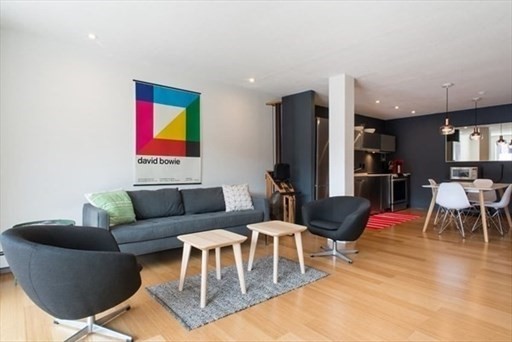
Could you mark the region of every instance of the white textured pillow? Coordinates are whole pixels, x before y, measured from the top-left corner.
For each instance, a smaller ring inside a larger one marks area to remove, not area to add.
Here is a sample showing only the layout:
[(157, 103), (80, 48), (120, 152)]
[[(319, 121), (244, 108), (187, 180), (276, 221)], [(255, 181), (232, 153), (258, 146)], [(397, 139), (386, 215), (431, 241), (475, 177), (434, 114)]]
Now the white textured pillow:
[(225, 203), (226, 208), (226, 212), (235, 211), (245, 210), (250, 209), (254, 209), (249, 191), (248, 184), (242, 184), (238, 185), (222, 185), (223, 192)]

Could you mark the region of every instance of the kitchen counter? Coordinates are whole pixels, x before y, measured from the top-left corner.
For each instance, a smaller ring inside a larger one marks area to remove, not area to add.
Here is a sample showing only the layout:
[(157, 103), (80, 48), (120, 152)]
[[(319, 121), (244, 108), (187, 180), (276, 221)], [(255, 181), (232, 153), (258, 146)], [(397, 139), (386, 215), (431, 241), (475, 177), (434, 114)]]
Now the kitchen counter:
[(391, 176), (391, 174), (387, 173), (354, 173), (354, 177), (378, 177), (387, 176)]
[(368, 173), (360, 172), (354, 174), (354, 192), (355, 196), (366, 198), (371, 201), (371, 213), (374, 214), (387, 211), (395, 211), (407, 208), (409, 204), (409, 181), (410, 173), (399, 174), (393, 173)]
[[(398, 177), (398, 174), (394, 173), (354, 173), (354, 177), (376, 177), (389, 176)], [(408, 173), (403, 173), (402, 176), (409, 176), (412, 174)]]
[(357, 174), (354, 174), (354, 196), (361, 197), (368, 199), (371, 204), (371, 214), (375, 214), (386, 211), (390, 209), (390, 205), (389, 201), (391, 180), (393, 179), (391, 174), (372, 174), (361, 173)]

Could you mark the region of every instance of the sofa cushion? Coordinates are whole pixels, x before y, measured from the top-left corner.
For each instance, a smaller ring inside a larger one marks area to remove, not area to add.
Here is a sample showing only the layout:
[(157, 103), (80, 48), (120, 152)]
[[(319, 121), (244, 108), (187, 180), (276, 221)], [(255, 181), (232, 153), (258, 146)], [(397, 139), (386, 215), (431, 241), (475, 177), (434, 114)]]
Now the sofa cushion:
[(125, 225), (114, 227), (111, 231), (119, 245), (120, 244), (158, 239), (214, 229), (223, 229), (238, 226), (244, 226), (249, 224), (263, 221), (263, 212), (258, 210), (245, 210), (247, 211), (227, 212), (224, 211), (200, 214), (187, 215), (148, 219)]
[(249, 190), (248, 184), (242, 184), (238, 185), (222, 185), (222, 188), (225, 201), (226, 211), (237, 211), (250, 209), (254, 209)]
[(135, 222), (135, 215), (131, 200), (125, 190), (116, 190), (114, 191), (91, 193), (85, 194), (86, 199), (95, 207), (105, 210), (109, 214), (110, 220), (110, 226), (126, 223)]
[(184, 208), (186, 215), (221, 211), (225, 211), (225, 205), (222, 187), (215, 187), (211, 188), (206, 188), (184, 189), (180, 190)]
[(147, 190), (129, 191), (127, 192), (131, 199), (137, 220), (178, 215), (183, 215), (184, 213), (181, 196), (177, 188), (163, 188), (165, 189), (151, 190)]

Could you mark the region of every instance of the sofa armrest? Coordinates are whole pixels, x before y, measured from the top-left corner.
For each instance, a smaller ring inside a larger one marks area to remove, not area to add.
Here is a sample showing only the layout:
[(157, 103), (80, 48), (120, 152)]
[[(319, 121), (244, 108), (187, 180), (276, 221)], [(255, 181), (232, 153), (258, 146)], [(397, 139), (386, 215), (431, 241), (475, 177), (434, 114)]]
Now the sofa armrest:
[(108, 212), (100, 208), (98, 208), (88, 203), (83, 204), (82, 218), (82, 222), (83, 226), (96, 227), (104, 228), (105, 229), (110, 230), (110, 220)]
[(256, 195), (252, 194), (251, 196), (253, 204), (255, 210), (259, 210), (263, 211), (264, 215), (263, 221), (268, 221), (270, 218), (270, 208), (268, 199), (265, 196), (261, 195)]

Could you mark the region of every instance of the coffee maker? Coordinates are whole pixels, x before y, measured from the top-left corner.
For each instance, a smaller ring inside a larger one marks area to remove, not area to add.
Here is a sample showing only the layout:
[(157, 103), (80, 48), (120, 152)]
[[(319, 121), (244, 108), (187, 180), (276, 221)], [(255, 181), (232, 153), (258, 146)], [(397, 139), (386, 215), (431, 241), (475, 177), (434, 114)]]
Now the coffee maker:
[(390, 173), (397, 174), (402, 174), (403, 172), (403, 160), (390, 160), (388, 164), (388, 168), (390, 172)]

